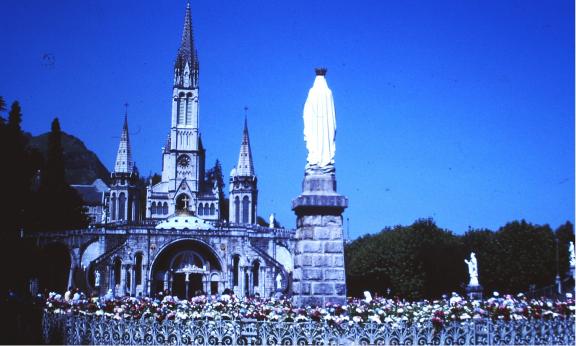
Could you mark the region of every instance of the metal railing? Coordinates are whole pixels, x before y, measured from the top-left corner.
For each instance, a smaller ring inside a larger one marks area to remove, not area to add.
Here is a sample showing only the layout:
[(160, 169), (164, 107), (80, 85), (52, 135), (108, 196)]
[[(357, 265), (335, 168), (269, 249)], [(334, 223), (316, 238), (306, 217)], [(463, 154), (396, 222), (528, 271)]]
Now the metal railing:
[(238, 344), (273, 345), (331, 344), (342, 345), (352, 344), (443, 345), (449, 344), (474, 345), (575, 345), (575, 317), (549, 319), (509, 321), (497, 320), (469, 320), (461, 323), (455, 322), (437, 328), (431, 322), (407, 324), (382, 323), (346, 324), (338, 325), (327, 322), (277, 322), (249, 320), (205, 320), (169, 321), (158, 322), (154, 320), (117, 320), (101, 316), (87, 315), (71, 315), (55, 314), (45, 312), (42, 320), (44, 342), (49, 343), (77, 345), (78, 344), (142, 344), (147, 345), (160, 344), (234, 345)]

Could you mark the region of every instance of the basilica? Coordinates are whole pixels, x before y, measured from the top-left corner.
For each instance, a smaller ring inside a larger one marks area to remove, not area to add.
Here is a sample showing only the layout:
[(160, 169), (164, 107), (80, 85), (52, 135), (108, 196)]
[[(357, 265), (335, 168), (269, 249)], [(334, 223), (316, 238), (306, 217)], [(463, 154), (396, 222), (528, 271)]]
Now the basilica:
[(51, 259), (59, 258), (60, 268), (52, 268), (38, 278), (41, 286), (60, 291), (72, 286), (100, 295), (155, 295), (165, 291), (184, 299), (199, 294), (220, 294), (226, 289), (232, 289), (237, 296), (268, 296), (289, 290), (294, 263), (293, 259), (295, 238), (294, 230), (256, 224), (258, 191), (247, 120), (242, 131), (238, 161), (229, 178), (229, 202), (225, 201), (223, 185), (216, 175), (206, 173), (205, 154), (199, 126), (199, 59), (194, 43), (190, 6), (189, 2), (185, 13), (182, 39), (174, 62), (171, 113), (165, 120), (170, 122), (170, 130), (162, 151), (162, 171), (160, 181), (151, 181), (143, 188), (132, 154), (127, 114), (124, 119), (115, 165), (111, 175), (112, 184), (104, 189), (98, 184), (102, 196), (100, 206), (90, 208), (93, 225), (88, 229), (36, 234), (39, 244), (45, 248)]

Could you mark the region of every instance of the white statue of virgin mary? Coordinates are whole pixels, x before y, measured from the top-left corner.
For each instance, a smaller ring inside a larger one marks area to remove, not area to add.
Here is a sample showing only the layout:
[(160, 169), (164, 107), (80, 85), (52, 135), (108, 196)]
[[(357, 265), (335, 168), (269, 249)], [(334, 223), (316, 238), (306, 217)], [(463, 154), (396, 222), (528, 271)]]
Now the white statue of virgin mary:
[(325, 77), (326, 70), (325, 68), (316, 69), (316, 77), (313, 85), (309, 92), (304, 107), (303, 115), (304, 123), (304, 137), (308, 152), (306, 170), (306, 175), (315, 174), (334, 174), (334, 166), (336, 124), (334, 104), (332, 93), (327, 84)]

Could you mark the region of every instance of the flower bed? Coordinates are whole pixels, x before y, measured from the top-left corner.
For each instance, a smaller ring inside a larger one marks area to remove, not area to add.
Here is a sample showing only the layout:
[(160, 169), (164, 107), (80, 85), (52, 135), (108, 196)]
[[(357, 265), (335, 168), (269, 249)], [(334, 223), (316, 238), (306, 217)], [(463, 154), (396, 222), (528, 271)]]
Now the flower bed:
[(45, 310), (55, 314), (91, 315), (120, 320), (141, 320), (152, 319), (158, 322), (166, 320), (177, 321), (200, 320), (232, 320), (253, 319), (259, 321), (288, 322), (322, 321), (334, 324), (381, 323), (400, 323), (417, 324), (431, 321), (437, 329), (447, 323), (476, 319), (505, 320), (530, 320), (564, 318), (575, 315), (574, 300), (559, 301), (531, 300), (506, 296), (502, 298), (494, 297), (484, 301), (471, 301), (459, 298), (430, 301), (408, 302), (400, 300), (377, 298), (369, 302), (358, 299), (349, 299), (347, 306), (329, 305), (322, 307), (295, 307), (287, 300), (261, 299), (239, 299), (233, 296), (224, 295), (218, 298), (201, 296), (186, 300), (180, 300), (176, 297), (166, 296), (162, 300), (147, 298), (138, 299), (129, 297), (106, 300), (98, 298), (69, 300), (62, 299), (59, 295), (51, 294), (47, 300)]

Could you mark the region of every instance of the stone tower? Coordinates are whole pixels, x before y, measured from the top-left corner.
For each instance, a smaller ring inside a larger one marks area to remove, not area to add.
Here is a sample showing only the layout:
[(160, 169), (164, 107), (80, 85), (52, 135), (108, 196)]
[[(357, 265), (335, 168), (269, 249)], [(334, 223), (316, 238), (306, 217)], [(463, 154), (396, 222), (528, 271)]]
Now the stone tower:
[(199, 95), (198, 82), (199, 64), (193, 38), (190, 4), (188, 2), (186, 10), (182, 38), (175, 62), (174, 69), (174, 81), (172, 99), (172, 110), (170, 134), (170, 140), (163, 156), (162, 182), (167, 180), (170, 197), (169, 207), (172, 211), (181, 200), (187, 200), (186, 206), (193, 211), (201, 183), (200, 162), (203, 158), (200, 154), (199, 137), (199, 121), (198, 117)]
[(313, 305), (323, 306), (327, 303), (346, 304), (346, 292), (342, 222), (342, 213), (348, 205), (348, 198), (337, 193), (335, 170), (333, 164), (333, 158), (335, 150), (335, 117), (332, 94), (325, 81), (326, 69), (317, 69), (316, 79), (307, 99), (304, 112), (305, 136), (309, 153), (303, 185), (303, 193), (292, 202), (292, 207), (297, 217), (297, 223), (294, 262), (293, 285), (294, 303), (299, 306)]
[(230, 194), (229, 219), (231, 223), (240, 224), (256, 224), (257, 197), (258, 193), (257, 186), (257, 178), (255, 174), (251, 150), (247, 123), (247, 119), (245, 118), (242, 142), (241, 144), (238, 163), (232, 170), (230, 176)]
[(141, 220), (139, 206), (140, 197), (137, 185), (139, 177), (138, 171), (132, 157), (128, 129), (127, 112), (124, 118), (124, 123), (120, 139), (114, 170), (111, 174), (112, 182), (108, 197), (108, 203), (107, 222), (124, 222), (131, 223)]
[(205, 151), (202, 145), (199, 127), (199, 62), (193, 35), (190, 2), (186, 7), (182, 37), (174, 65), (171, 109), (170, 132), (165, 146), (162, 151), (162, 174), (160, 182), (148, 187), (146, 200), (147, 206), (146, 217), (152, 219), (164, 219), (180, 210), (186, 210), (207, 220), (216, 221), (220, 219), (220, 208), (218, 194), (211, 181), (205, 181)]

